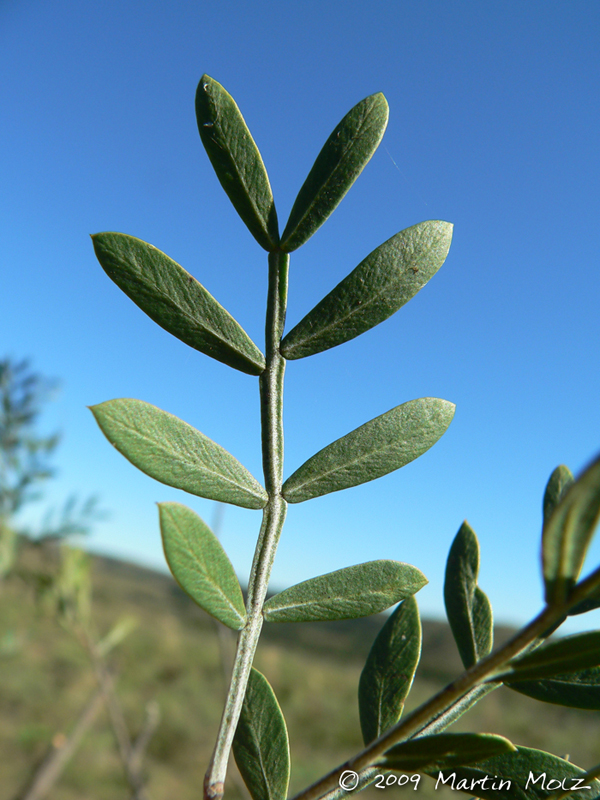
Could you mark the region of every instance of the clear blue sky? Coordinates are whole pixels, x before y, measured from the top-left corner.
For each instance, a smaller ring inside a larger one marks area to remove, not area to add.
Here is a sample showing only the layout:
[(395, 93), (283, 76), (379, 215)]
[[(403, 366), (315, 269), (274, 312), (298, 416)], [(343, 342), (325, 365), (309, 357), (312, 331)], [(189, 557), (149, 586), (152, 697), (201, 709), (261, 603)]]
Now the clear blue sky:
[[(288, 365), (286, 385), (286, 475), (323, 446), (392, 407), (418, 397), (437, 396), (457, 403), (456, 416), (446, 436), (420, 460), (376, 482), (291, 507), (272, 579), (275, 588), (362, 561), (389, 557), (417, 565), (432, 582), (418, 596), (424, 614), (443, 615), (442, 576), (450, 542), (465, 517), (479, 535), (482, 552), (481, 582), (500, 621), (524, 622), (541, 608), (539, 548), (542, 491), (551, 470), (562, 462), (578, 473), (600, 450), (599, 186), (600, 4), (594, 1), (370, 0), (284, 2), (107, 0), (97, 3), (76, 0), (1, 0), (0, 5), (0, 94), (2, 290), (0, 296), (0, 354), (31, 358), (38, 371), (62, 379), (63, 391), (44, 416), (44, 428), (63, 430), (58, 479), (48, 485), (47, 502), (58, 503), (71, 492), (99, 493), (112, 518), (96, 527), (88, 545), (98, 551), (164, 568), (155, 501), (180, 500), (211, 521), (215, 505), (162, 486), (138, 472), (105, 442), (86, 406), (117, 397), (136, 397), (180, 416), (230, 451), (261, 478), (257, 381), (193, 351), (157, 327), (112, 284), (96, 262), (88, 234), (111, 229), (154, 243), (196, 276), (262, 346), (267, 260), (223, 194), (198, 138), (193, 103), (197, 81), (206, 71), (235, 97), (266, 162), (281, 222), (330, 130), (355, 103), (375, 91), (385, 92), (391, 119), (383, 143), (333, 217), (292, 259), (288, 319), (292, 326), (375, 247), (403, 228), (431, 218), (454, 222), (454, 240), (446, 264), (417, 297), (388, 321), (348, 344)], [(221, 538), (242, 580), (248, 573), (261, 513), (226, 507)], [(600, 545), (595, 544), (590, 561), (600, 562)]]

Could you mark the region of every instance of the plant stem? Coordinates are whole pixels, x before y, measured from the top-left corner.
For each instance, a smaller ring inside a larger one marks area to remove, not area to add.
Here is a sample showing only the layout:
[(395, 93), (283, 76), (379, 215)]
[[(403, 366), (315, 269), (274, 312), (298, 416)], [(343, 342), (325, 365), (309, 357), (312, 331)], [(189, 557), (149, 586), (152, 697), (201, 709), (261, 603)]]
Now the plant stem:
[[(487, 682), (476, 687), (461, 698), (445, 711), (408, 738), (418, 738), (437, 733), (444, 730), (452, 724), (484, 696), (502, 686), (502, 682)], [(381, 773), (386, 771), (385, 768), (370, 766), (363, 769), (359, 774), (359, 782), (354, 792), (361, 791), (371, 785)], [(321, 797), (321, 800), (342, 800), (349, 792), (338, 786)]]
[(204, 795), (207, 800), (217, 800), (222, 797), (229, 755), (240, 714), (263, 621), (262, 611), (274, 557), (285, 517), (287, 505), (281, 494), (283, 467), (283, 385), (285, 362), (279, 351), (284, 326), (287, 298), (289, 255), (282, 253), (270, 253), (266, 322), (265, 371), (259, 376), (263, 467), (266, 488), (269, 498), (263, 512), (263, 518), (249, 581), (246, 608), (248, 621), (240, 633), (229, 690), (212, 758), (204, 782)]
[(446, 712), (476, 687), (494, 677), (509, 661), (537, 639), (544, 636), (567, 616), (568, 612), (600, 586), (600, 569), (598, 569), (575, 587), (565, 602), (555, 606), (546, 606), (542, 612), (502, 647), (474, 665), (423, 705), (416, 709), (401, 722), (386, 732), (362, 751), (295, 796), (292, 800), (316, 800), (333, 794), (339, 786), (340, 777), (344, 771), (351, 770), (361, 775), (364, 770), (374, 764), (393, 746), (428, 728), (430, 722)]

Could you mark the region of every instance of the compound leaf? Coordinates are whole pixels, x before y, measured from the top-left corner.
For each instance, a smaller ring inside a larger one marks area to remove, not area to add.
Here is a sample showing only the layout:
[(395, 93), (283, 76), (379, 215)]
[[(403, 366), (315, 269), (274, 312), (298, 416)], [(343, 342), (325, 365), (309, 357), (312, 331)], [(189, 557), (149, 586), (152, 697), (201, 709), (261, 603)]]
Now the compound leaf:
[(476, 584), (479, 570), (479, 545), (475, 534), (466, 521), (461, 526), (450, 549), (446, 569), (444, 589), (444, 598), (448, 620), (464, 665), (467, 669), (491, 652), (493, 641), (493, 621), (491, 605), (487, 597)]
[(202, 497), (254, 509), (264, 508), (268, 498), (264, 489), (242, 465), (223, 448), (182, 420), (145, 402), (132, 399), (116, 399), (90, 407), (102, 431), (111, 444), (141, 471), (160, 482)]
[(264, 356), (241, 327), (199, 282), (174, 261), (153, 246), (134, 237), (118, 233), (107, 232), (92, 236), (96, 256), (105, 272), (133, 302), (165, 330), (195, 349), (247, 374), (258, 375), (263, 371), (265, 364)]
[(386, 752), (378, 763), (385, 768), (400, 771), (421, 771), (437, 769), (442, 770), (470, 764), (502, 754), (515, 752), (516, 748), (509, 740), (502, 736), (491, 734), (463, 733), (453, 734), (441, 733), (409, 740), (396, 745)]
[(546, 602), (550, 605), (560, 604), (566, 600), (580, 573), (591, 538), (600, 516), (600, 458), (597, 458), (574, 483), (569, 485), (545, 523), (542, 538), (542, 555)]
[(439, 221), (427, 221), (402, 231), (378, 247), (368, 256), (286, 335), (281, 346), (282, 355), (288, 359), (296, 359), (312, 355), (348, 341), (387, 319), (412, 298), (430, 279), (442, 265), (449, 251), (453, 227), (450, 223)]
[(290, 776), (290, 759), (288, 737), (285, 721), (276, 697), (266, 678), (257, 670), (252, 667), (240, 718), (233, 742), (233, 751), (237, 766), (254, 800), (285, 800)]
[(368, 422), (324, 448), (307, 461), (286, 480), (282, 488), (282, 493), (287, 502), (296, 503), (361, 484), (385, 475), (413, 461), (434, 445), (447, 429), (454, 415), (455, 405), (447, 401), (435, 398), (421, 398), (398, 406)]
[(294, 203), (282, 237), (282, 249), (286, 252), (291, 252), (306, 242), (333, 212), (368, 162), (382, 139), (387, 124), (389, 109), (384, 94), (378, 93), (364, 99), (350, 110), (330, 135), (319, 154)]
[(505, 682), (528, 680), (537, 680), (541, 678), (552, 677), (563, 673), (576, 672), (600, 665), (600, 631), (593, 631), (564, 637), (547, 643), (531, 652), (512, 660), (509, 665), (509, 669), (499, 675), (494, 675), (493, 680), (501, 680)]
[(263, 606), (263, 613), (266, 620), (272, 622), (298, 622), (352, 619), (378, 613), (419, 591), (428, 581), (416, 567), (392, 560), (378, 560), (338, 570), (297, 584), (271, 597)]
[(207, 75), (203, 75), (199, 83), (196, 94), (196, 116), (201, 139), (220, 183), (240, 216), (259, 244), (268, 251), (276, 249), (279, 241), (277, 217), (271, 187), (265, 167), (258, 149), (234, 100), (221, 85)]
[(570, 707), (595, 710), (600, 710), (600, 666), (578, 672), (554, 675), (551, 679), (533, 681), (513, 682), (506, 684), (510, 689), (544, 702)]
[(421, 626), (417, 603), (414, 597), (409, 597), (400, 604), (381, 629), (370, 651), (360, 678), (358, 692), (360, 720), (364, 743), (368, 744), (394, 725), (400, 720), (406, 698), (411, 688), (421, 652)]
[[(551, 794), (562, 788), (561, 784), (567, 788), (574, 785), (574, 780), (584, 777), (585, 772), (570, 762), (543, 751), (522, 747), (517, 747), (515, 752), (507, 752), (472, 765), (458, 767), (447, 775), (433, 774), (438, 788), (444, 785), (450, 788), (460, 789), (483, 800), (548, 800)], [(579, 800), (597, 800), (600, 790), (600, 782), (593, 780), (585, 781), (591, 788), (580, 788), (574, 796)]]
[(184, 591), (204, 610), (230, 628), (239, 630), (245, 625), (246, 615), (241, 588), (230, 561), (216, 536), (198, 515), (184, 505), (174, 502), (158, 503), (162, 540), (166, 558), (173, 576)]

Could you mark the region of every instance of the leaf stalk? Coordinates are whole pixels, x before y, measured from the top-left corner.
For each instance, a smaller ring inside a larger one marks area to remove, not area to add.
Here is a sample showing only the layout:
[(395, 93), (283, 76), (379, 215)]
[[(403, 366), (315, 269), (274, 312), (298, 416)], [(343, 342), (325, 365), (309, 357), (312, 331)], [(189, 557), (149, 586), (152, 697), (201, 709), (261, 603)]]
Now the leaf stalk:
[(263, 511), (263, 518), (249, 580), (246, 606), (247, 622), (239, 635), (234, 665), (227, 698), (214, 751), (204, 782), (204, 795), (207, 800), (219, 800), (222, 796), (230, 751), (241, 711), (248, 681), (263, 622), (262, 612), (276, 550), (286, 514), (287, 504), (281, 494), (283, 470), (283, 389), (285, 361), (280, 352), (280, 344), (284, 328), (287, 298), (289, 255), (279, 252), (269, 253), (269, 271), (265, 335), (266, 342), (265, 351), (266, 366), (259, 378), (261, 417), (261, 432), (264, 478), (269, 500)]

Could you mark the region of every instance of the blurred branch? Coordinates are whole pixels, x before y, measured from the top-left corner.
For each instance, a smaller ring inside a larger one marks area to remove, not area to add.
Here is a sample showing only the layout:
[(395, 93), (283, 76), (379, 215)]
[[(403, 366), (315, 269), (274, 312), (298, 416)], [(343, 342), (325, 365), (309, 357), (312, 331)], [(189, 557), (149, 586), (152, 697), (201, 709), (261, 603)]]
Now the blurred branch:
[(85, 735), (92, 726), (104, 703), (103, 693), (99, 688), (83, 709), (69, 737), (61, 741), (58, 736), (54, 737), (51, 749), (35, 773), (28, 787), (15, 800), (42, 800), (52, 788), (79, 746)]

